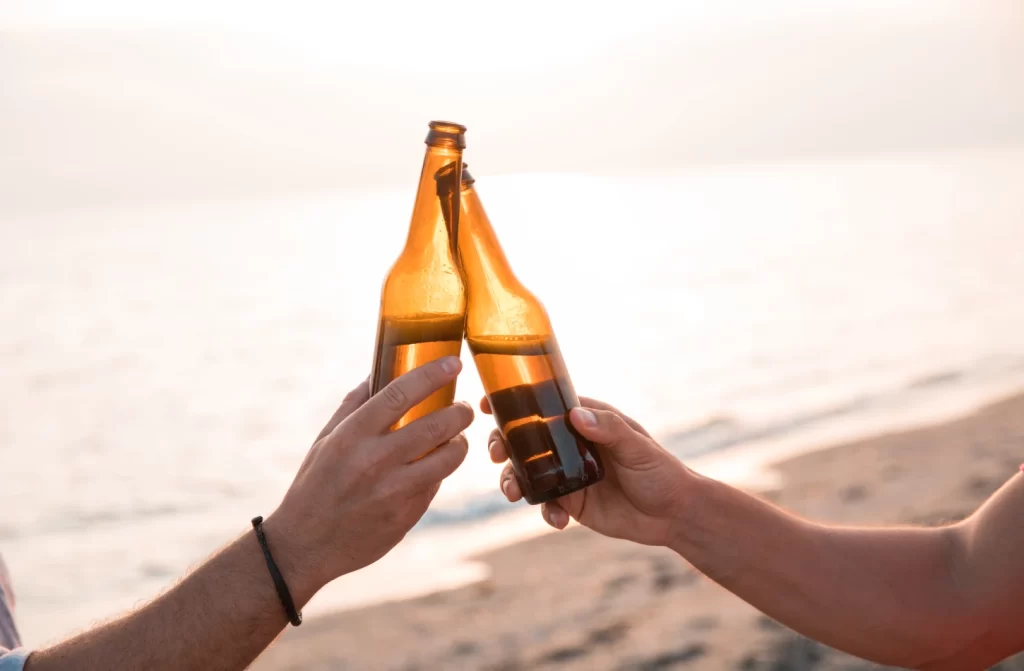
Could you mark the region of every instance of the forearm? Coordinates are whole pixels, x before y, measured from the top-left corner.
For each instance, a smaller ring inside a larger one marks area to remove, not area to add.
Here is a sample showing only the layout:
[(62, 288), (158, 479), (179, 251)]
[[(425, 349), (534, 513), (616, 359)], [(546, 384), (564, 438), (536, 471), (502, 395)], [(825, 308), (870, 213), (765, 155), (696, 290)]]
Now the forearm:
[[(152, 671), (176, 671), (186, 668), (201, 668), (211, 671), (230, 671), (244, 669), (268, 646), (288, 623), (274, 587), (255, 534), (249, 530), (174, 587), (139, 610), (30, 657), (26, 671), (145, 669)], [(269, 547), (287, 582), (297, 606), (301, 608), (319, 587), (315, 580), (303, 574), (299, 554), (284, 542), (286, 530), (277, 528), (272, 517), (265, 524)]]
[(918, 667), (947, 658), (969, 643), (970, 632), (960, 627), (968, 602), (954, 579), (960, 544), (952, 529), (865, 529), (828, 527), (805, 521), (743, 492), (712, 480), (696, 477), (687, 486), (691, 488), (690, 504), (675, 523), (672, 548), (712, 579), (772, 617), (803, 634), (856, 655), (890, 664)]

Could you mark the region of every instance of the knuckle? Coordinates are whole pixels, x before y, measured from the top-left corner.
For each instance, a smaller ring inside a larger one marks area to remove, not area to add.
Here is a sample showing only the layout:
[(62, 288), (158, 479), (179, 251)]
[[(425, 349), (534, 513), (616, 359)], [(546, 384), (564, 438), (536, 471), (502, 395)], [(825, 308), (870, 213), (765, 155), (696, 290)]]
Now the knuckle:
[(424, 433), (429, 440), (439, 443), (444, 440), (447, 430), (446, 423), (436, 416), (425, 419)]
[(385, 405), (391, 410), (398, 411), (404, 407), (407, 400), (407, 396), (399, 384), (394, 382), (384, 388), (381, 392)]
[(374, 449), (366, 449), (361, 451), (356, 459), (354, 464), (356, 471), (364, 475), (375, 475), (380, 471), (383, 461), (383, 451)]
[(334, 432), (328, 434), (327, 439), (335, 444), (338, 449), (349, 446), (353, 441), (353, 436), (359, 433), (364, 427), (365, 420), (362, 413), (356, 413), (347, 417), (339, 423)]
[(621, 433), (628, 429), (628, 426), (621, 416), (615, 412), (607, 411), (602, 414), (606, 423), (610, 430), (616, 433)]

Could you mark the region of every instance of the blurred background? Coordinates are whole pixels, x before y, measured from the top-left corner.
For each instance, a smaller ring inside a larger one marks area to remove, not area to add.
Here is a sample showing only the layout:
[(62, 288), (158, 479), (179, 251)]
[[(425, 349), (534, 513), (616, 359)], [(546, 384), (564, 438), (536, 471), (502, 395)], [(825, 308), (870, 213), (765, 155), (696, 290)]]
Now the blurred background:
[[(1014, 0), (801, 1), (464, 4), (454, 8), (425, 3), (8, 0), (0, 5), (0, 468), (0, 548), (14, 575), (23, 638), (39, 645), (151, 597), (278, 502), (310, 444), (343, 395), (369, 373), (381, 281), (404, 243), (429, 119), (449, 119), (469, 126), (466, 160), (515, 271), (548, 306), (577, 389), (623, 408), (696, 468), (766, 492), (786, 485), (771, 463), (833, 442), (952, 418), (1024, 387), (1024, 122), (1024, 5)], [(471, 430), (472, 452), (414, 532), (384, 562), (329, 586), (309, 607), (311, 616), (486, 580), (490, 569), (470, 556), (541, 532), (537, 511), (503, 502), (484, 442), (492, 420), (480, 415)], [(481, 386), (469, 364), (457, 396), (475, 403)], [(687, 668), (720, 668), (709, 657)]]

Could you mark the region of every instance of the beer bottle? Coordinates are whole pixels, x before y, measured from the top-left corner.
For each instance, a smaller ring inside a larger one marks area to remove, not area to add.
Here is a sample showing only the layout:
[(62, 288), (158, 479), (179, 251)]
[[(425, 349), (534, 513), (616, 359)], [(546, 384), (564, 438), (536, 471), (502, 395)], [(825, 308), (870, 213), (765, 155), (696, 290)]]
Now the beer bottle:
[(569, 421), (569, 410), (580, 405), (558, 346), (547, 312), (539, 300), (519, 282), (511, 269), (474, 187), (474, 179), (463, 167), (459, 247), (468, 293), (466, 337), (494, 416), (506, 442), (512, 466), (528, 504), (537, 504), (575, 491), (600, 481), (605, 473), (595, 446), (576, 432)]
[[(425, 141), (427, 146), (406, 244), (383, 282), (378, 329), (371, 378), (371, 394), (376, 394), (395, 378), (421, 365), (445, 356), (460, 354), (466, 311), (466, 291), (457, 256), (462, 151), (465, 147), (465, 127), (456, 123), (433, 121)], [(411, 409), (391, 429), (397, 429), (427, 414), (453, 403), (456, 383), (452, 382)]]

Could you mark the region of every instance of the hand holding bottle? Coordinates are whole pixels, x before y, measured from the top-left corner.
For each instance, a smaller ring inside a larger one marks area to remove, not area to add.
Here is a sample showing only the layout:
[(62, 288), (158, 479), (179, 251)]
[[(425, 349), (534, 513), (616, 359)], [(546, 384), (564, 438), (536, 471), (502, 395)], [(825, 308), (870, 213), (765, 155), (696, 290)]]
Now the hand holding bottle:
[[(651, 545), (669, 545), (673, 524), (683, 514), (685, 496), (689, 483), (698, 477), (650, 437), (643, 427), (608, 404), (588, 398), (581, 398), (582, 407), (571, 409), (570, 422), (583, 437), (598, 445), (603, 459), (605, 478), (595, 485), (543, 504), (542, 515), (549, 525), (562, 530), (571, 518), (601, 534)], [(515, 477), (511, 464), (506, 464), (501, 475), (501, 490), (511, 502), (522, 498), (521, 488)], [(500, 432), (496, 430), (490, 435), (488, 448), (492, 460), (500, 464), (508, 459), (508, 451)], [(481, 401), (482, 412), (491, 414), (490, 406), (486, 398)]]
[(460, 402), (434, 412), (392, 432), (391, 427), (414, 406), (454, 382), (462, 368), (460, 359), (451, 356), (427, 363), (389, 383), (381, 392), (371, 397), (366, 382), (350, 392), (309, 451), (282, 503), (264, 524), (270, 539), (280, 545), (272, 549), (299, 597), (308, 598), (326, 582), (376, 561), (397, 544), (424, 513), (441, 484), (462, 462), (469, 447), (462, 433), (473, 420), (472, 408)]

